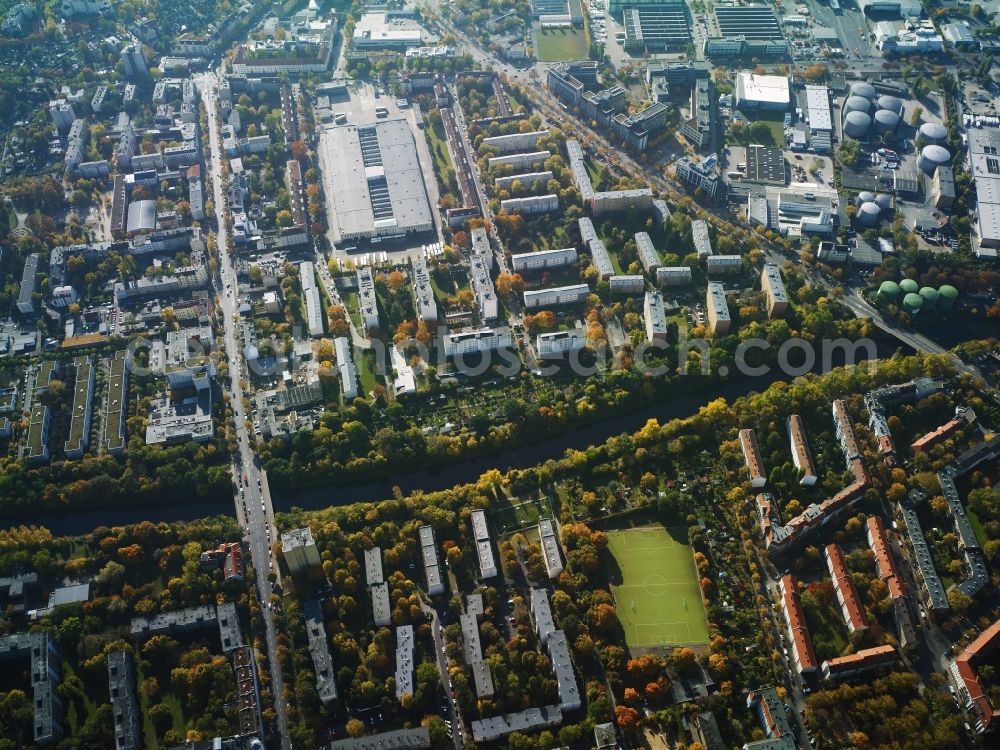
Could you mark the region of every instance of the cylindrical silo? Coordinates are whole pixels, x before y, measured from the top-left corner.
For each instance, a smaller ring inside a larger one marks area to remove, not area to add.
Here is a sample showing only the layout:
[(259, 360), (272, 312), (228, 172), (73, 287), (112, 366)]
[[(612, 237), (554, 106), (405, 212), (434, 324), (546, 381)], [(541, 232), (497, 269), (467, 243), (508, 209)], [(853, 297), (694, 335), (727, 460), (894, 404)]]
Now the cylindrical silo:
[(886, 210), (892, 207), (892, 197), (886, 193), (879, 193), (874, 198), (874, 202), (878, 205), (881, 210)]
[(874, 118), (875, 131), (880, 134), (894, 132), (899, 123), (900, 118), (898, 114), (888, 109), (880, 109), (875, 113)]
[(944, 145), (947, 141), (947, 129), (942, 125), (935, 122), (926, 122), (921, 125), (918, 132), (920, 136), (929, 144), (938, 145)]
[(869, 115), (864, 112), (858, 111), (852, 111), (847, 113), (844, 122), (844, 133), (849, 137), (856, 139), (860, 139), (866, 137), (871, 124), (871, 119)]
[(902, 113), (903, 103), (900, 99), (889, 95), (883, 95), (878, 98), (877, 103), (878, 108), (892, 111), (899, 115)]
[(879, 220), (880, 212), (879, 206), (873, 202), (866, 202), (860, 206), (857, 215), (857, 219), (862, 226), (869, 227), (876, 226)]
[(929, 175), (933, 175), (937, 168), (941, 166), (946, 166), (950, 163), (951, 157), (949, 151), (941, 145), (932, 144), (924, 147), (918, 159), (918, 165), (922, 171)]
[(875, 194), (870, 191), (861, 191), (858, 195), (856, 201), (859, 206), (867, 202), (871, 202), (875, 200)]
[(919, 296), (924, 300), (923, 309), (930, 311), (935, 309), (937, 306), (940, 294), (936, 289), (926, 286), (919, 290)]
[(939, 288), (938, 308), (942, 310), (950, 310), (954, 305), (957, 300), (959, 294), (958, 290), (954, 286), (945, 284)]
[(848, 96), (845, 101), (843, 109), (845, 113), (856, 111), (867, 113), (871, 110), (871, 102), (869, 99), (859, 96)]
[(919, 294), (913, 293), (908, 293), (903, 300), (903, 307), (906, 312), (912, 315), (920, 312), (923, 304), (923, 299)]
[(915, 280), (906, 278), (899, 283), (900, 288), (904, 294), (915, 294), (918, 290), (918, 285)]
[(897, 301), (901, 292), (900, 286), (896, 282), (889, 280), (885, 280), (880, 286), (877, 294), (878, 298), (893, 303)]
[(862, 97), (871, 101), (875, 99), (877, 95), (875, 88), (870, 83), (864, 82), (857, 82), (851, 86), (850, 91), (851, 95)]

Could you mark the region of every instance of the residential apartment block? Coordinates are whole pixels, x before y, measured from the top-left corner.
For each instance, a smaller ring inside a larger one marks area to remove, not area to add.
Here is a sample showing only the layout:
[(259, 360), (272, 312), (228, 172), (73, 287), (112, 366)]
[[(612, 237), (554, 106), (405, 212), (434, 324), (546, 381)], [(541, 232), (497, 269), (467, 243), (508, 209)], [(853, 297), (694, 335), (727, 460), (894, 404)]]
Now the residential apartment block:
[(663, 265), (659, 255), (648, 233), (646, 232), (637, 232), (634, 236), (638, 258), (644, 270), (648, 274), (655, 274)]
[(438, 559), (434, 532), (432, 527), (424, 526), (419, 529), (419, 537), (428, 593), (432, 595), (442, 593), (444, 589)]
[(884, 645), (861, 650), (856, 653), (827, 660), (822, 663), (822, 674), (824, 679), (847, 679), (886, 666), (892, 665), (897, 660), (897, 653), (893, 645)]
[(517, 272), (541, 270), (566, 266), (576, 262), (578, 255), (576, 248), (562, 248), (516, 254), (512, 254), (511, 258), (513, 271)]
[(304, 572), (313, 567), (319, 567), (321, 563), (319, 552), (309, 526), (284, 532), (281, 536), (282, 553), (291, 573), (296, 574)]
[(958, 697), (971, 719), (978, 734), (986, 734), (994, 731), (1000, 723), (996, 718), (996, 711), (978, 673), (978, 666), (1000, 646), (1000, 621), (996, 621), (960, 652), (959, 656), (949, 666), (949, 676), (957, 692)]
[(578, 284), (569, 286), (535, 290), (526, 290), (523, 294), (524, 307), (529, 310), (561, 305), (578, 304), (583, 302), (590, 293), (590, 287), (586, 284)]
[(528, 151), (536, 148), (538, 140), (548, 135), (548, 129), (523, 133), (517, 133), (483, 138), (480, 145), (496, 149), (498, 153), (505, 154)]
[(777, 265), (768, 263), (764, 266), (761, 276), (762, 289), (765, 293), (768, 316), (772, 318), (783, 316), (788, 306), (788, 300), (784, 284), (779, 269)]
[(341, 382), (341, 393), (345, 403), (354, 400), (359, 394), (358, 373), (351, 354), (350, 341), (347, 336), (335, 337), (333, 343), (337, 366)]
[(357, 278), (359, 301), (363, 326), (366, 331), (380, 328), (380, 322), (373, 276), (370, 268), (364, 267), (358, 269), (356, 274)]
[(651, 343), (667, 343), (667, 326), (662, 295), (655, 291), (647, 291), (644, 298), (643, 312), (646, 335), (646, 340)]
[(817, 480), (816, 470), (807, 440), (803, 421), (799, 414), (792, 414), (787, 418), (786, 423), (790, 441), (793, 463), (802, 475), (798, 484), (805, 486), (813, 486)]
[(732, 321), (723, 285), (719, 283), (709, 282), (707, 289), (706, 306), (709, 329), (713, 334), (724, 335), (729, 333)]
[(501, 200), (500, 206), (502, 211), (509, 213), (536, 214), (552, 212), (558, 210), (559, 206), (558, 194), (545, 194), (547, 195), (532, 196), (517, 198), (512, 198)]
[(438, 318), (437, 306), (435, 301), (433, 288), (431, 283), (426, 260), (419, 257), (412, 257), (411, 262), (411, 271), (413, 290), (416, 306), (417, 314), (420, 320), (427, 322), (436, 322)]
[(487, 523), (485, 510), (480, 509), (474, 509), (471, 515), (471, 523), (476, 544), (481, 576), (484, 579), (496, 577), (498, 573)]
[(490, 170), (493, 170), (499, 167), (508, 166), (515, 170), (522, 170), (535, 168), (543, 166), (544, 162), (551, 156), (551, 152), (547, 150), (542, 151), (507, 155), (489, 158), (487, 163)]
[(414, 659), (414, 630), (412, 625), (403, 625), (396, 627), (396, 668), (395, 672), (396, 686), (396, 698), (400, 699), (407, 694), (412, 695), (414, 691), (414, 682), (413, 678), (415, 666)]
[(839, 545), (835, 544), (828, 544), (824, 551), (827, 566), (833, 580), (833, 586), (841, 609), (842, 615), (850, 633), (867, 630), (869, 626), (867, 615)]
[(445, 356), (452, 357), (514, 347), (514, 341), (509, 329), (482, 328), (475, 330), (462, 331), (446, 334), (443, 338), (443, 345)]
[(754, 430), (746, 428), (739, 431), (739, 439), (746, 466), (749, 472), (750, 480), (750, 486), (756, 488), (762, 487), (766, 484), (767, 479)]
[(691, 268), (687, 266), (664, 266), (656, 269), (656, 284), (666, 287), (681, 286), (692, 283), (693, 277)]
[(115, 650), (108, 653), (107, 658), (108, 681), (115, 735), (115, 750), (139, 750), (143, 746), (140, 735), (141, 709), (136, 693), (131, 654), (124, 650)]
[(307, 634), (310, 654), (313, 662), (316, 679), (316, 687), (319, 698), (325, 704), (332, 702), (338, 697), (333, 660), (329, 648), (329, 642), (323, 614), (322, 602), (314, 600), (303, 602), (303, 613)]
[(540, 542), (547, 573), (550, 579), (555, 579), (563, 571), (563, 566), (558, 539), (553, 521), (548, 519), (541, 519), (538, 526)]
[(570, 352), (578, 351), (586, 347), (586, 335), (580, 330), (557, 331), (538, 334), (536, 338), (536, 353), (539, 359), (555, 359), (560, 358)]
[(788, 574), (782, 577), (779, 585), (781, 596), (783, 613), (787, 624), (787, 628), (795, 669), (800, 674), (812, 673), (818, 669), (818, 665), (809, 633), (807, 627), (797, 588), (797, 580), (794, 575)]

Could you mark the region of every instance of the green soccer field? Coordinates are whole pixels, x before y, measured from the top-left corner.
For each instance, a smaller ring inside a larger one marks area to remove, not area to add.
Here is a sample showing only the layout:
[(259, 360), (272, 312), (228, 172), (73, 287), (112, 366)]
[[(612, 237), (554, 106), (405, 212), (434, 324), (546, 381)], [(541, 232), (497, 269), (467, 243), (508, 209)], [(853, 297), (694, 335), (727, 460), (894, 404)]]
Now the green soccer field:
[(691, 551), (683, 537), (673, 536), (660, 525), (608, 531), (609, 548), (620, 570), (612, 571), (612, 589), (616, 602), (617, 613), (629, 647), (669, 647), (681, 645), (703, 645), (708, 643), (708, 631), (695, 567)]
[(558, 29), (539, 29), (535, 31), (536, 51), (536, 57), (543, 62), (571, 61), (587, 59), (589, 51), (586, 35), (582, 29), (570, 28), (562, 28)]

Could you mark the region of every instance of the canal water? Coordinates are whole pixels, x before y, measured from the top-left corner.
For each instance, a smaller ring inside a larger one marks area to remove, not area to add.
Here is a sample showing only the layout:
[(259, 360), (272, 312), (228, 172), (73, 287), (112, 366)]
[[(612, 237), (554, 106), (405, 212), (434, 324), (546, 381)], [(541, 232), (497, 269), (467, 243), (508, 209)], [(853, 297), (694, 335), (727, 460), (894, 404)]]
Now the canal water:
[[(297, 507), (311, 509), (391, 498), (397, 485), (405, 495), (417, 490), (432, 492), (475, 481), (488, 470), (495, 469), (503, 473), (513, 468), (525, 468), (562, 457), (567, 449), (581, 450), (604, 442), (614, 435), (638, 431), (651, 417), (663, 422), (693, 415), (705, 404), (720, 397), (730, 401), (754, 392), (760, 392), (774, 382), (788, 378), (781, 372), (775, 371), (764, 376), (739, 378), (720, 384), (708, 385), (703, 389), (593, 422), (546, 439), (504, 449), (490, 454), (450, 463), (439, 468), (418, 470), (366, 481), (308, 489), (295, 493), (282, 493), (272, 485), (272, 502), (276, 511)], [(147, 520), (155, 523), (191, 520), (217, 514), (233, 514), (233, 503), (227, 499), (216, 503), (181, 503), (151, 507), (92, 509), (39, 515), (27, 520), (0, 518), (0, 529), (27, 523), (45, 526), (56, 536), (86, 534), (98, 526), (120, 526)], [(897, 350), (904, 354), (913, 353), (893, 338), (876, 338), (880, 358), (890, 357)]]

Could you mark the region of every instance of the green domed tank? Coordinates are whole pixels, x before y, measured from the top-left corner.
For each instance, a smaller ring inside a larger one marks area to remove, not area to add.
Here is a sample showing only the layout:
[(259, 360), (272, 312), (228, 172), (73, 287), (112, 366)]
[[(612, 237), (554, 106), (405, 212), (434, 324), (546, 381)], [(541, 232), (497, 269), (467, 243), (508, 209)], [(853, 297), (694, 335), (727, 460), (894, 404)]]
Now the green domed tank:
[(916, 294), (918, 291), (918, 283), (911, 279), (903, 279), (899, 285), (901, 290), (906, 294)]
[(954, 305), (957, 300), (959, 294), (958, 290), (954, 286), (945, 284), (939, 288), (938, 308), (942, 310), (950, 310)]
[(913, 315), (919, 313), (923, 305), (924, 300), (918, 293), (908, 293), (903, 299), (903, 308), (908, 314)]
[(933, 288), (928, 286), (920, 289), (919, 295), (924, 301), (924, 305), (923, 309), (930, 311), (936, 309), (939, 298), (939, 292)]
[(877, 297), (891, 303), (897, 302), (901, 292), (900, 287), (895, 281), (888, 280), (881, 283), (878, 292)]

